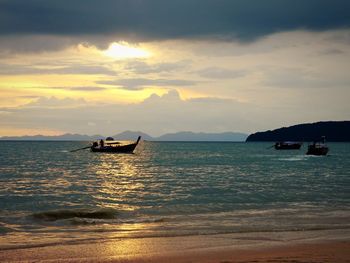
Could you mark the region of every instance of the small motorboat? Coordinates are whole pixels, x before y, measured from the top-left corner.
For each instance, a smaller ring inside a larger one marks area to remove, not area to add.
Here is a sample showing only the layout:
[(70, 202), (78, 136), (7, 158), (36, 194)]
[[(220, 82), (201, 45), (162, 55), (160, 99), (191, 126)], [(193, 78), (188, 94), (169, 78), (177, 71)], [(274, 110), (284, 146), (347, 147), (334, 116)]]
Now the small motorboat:
[(308, 150), (306, 154), (309, 155), (316, 155), (318, 156), (327, 155), (327, 154), (329, 151), (329, 149), (327, 145), (326, 146), (325, 136), (322, 136), (322, 140), (320, 141), (316, 141), (309, 145), (308, 146)]
[(276, 150), (297, 150), (301, 148), (302, 144), (302, 142), (285, 141), (280, 141), (282, 142), (276, 142), (274, 146)]
[(136, 142), (129, 144), (122, 144), (119, 142), (115, 141), (111, 138), (106, 139), (106, 143), (102, 140), (101, 139), (100, 144), (98, 142), (94, 142), (92, 146), (91, 147), (91, 151), (94, 152), (114, 153), (133, 153), (141, 138), (141, 136), (139, 136)]

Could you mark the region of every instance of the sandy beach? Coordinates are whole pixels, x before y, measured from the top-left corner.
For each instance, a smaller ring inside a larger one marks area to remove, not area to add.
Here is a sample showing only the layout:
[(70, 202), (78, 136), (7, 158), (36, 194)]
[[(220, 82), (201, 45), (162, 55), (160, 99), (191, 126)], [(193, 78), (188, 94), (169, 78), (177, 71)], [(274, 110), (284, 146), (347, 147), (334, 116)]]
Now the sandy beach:
[(185, 262), (221, 263), (242, 262), (350, 262), (350, 243), (347, 231), (310, 231), (306, 233), (295, 232), (248, 234), (235, 234), (176, 237), (122, 239), (97, 243), (90, 243), (55, 245), (40, 247), (31, 247), (16, 249), (4, 249), (0, 251), (0, 262), (7, 262), (172, 262), (176, 263)]

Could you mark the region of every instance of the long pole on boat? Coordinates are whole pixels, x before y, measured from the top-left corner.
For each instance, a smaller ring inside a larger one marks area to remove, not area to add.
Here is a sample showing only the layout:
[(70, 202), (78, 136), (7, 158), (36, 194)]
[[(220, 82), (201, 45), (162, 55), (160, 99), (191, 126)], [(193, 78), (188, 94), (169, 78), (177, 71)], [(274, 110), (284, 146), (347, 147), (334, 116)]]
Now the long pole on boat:
[(92, 146), (86, 146), (88, 147), (79, 148), (79, 149), (72, 150), (69, 152), (75, 152), (81, 150), (90, 148)]

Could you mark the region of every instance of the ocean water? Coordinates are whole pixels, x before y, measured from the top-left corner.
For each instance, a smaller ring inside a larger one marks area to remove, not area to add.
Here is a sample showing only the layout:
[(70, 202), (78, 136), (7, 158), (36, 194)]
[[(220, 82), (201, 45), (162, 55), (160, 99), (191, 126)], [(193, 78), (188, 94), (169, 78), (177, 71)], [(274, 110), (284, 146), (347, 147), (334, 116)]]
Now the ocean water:
[(95, 242), (124, 238), (163, 237), (233, 233), (250, 233), (319, 230), (349, 230), (350, 223), (350, 143), (331, 143), (329, 156), (318, 157), (305, 155), (306, 145), (300, 150), (277, 151), (269, 147), (272, 143), (167, 142), (142, 142), (137, 148), (135, 154), (110, 154), (92, 153), (88, 150), (69, 152), (69, 150), (86, 146), (88, 142), (28, 142), (0, 141), (0, 249), (74, 243)]

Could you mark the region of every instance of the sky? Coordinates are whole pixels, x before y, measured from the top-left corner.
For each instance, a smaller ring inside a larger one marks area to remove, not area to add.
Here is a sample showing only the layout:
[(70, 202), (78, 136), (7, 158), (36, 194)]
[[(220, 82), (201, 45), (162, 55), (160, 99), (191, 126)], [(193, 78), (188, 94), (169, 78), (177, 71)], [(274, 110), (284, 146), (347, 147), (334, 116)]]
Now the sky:
[(65, 133), (96, 134), (111, 135), (127, 130), (141, 131), (156, 136), (171, 132), (185, 131), (202, 132), (237, 132), (252, 133), (301, 123), (331, 120), (350, 120), (350, 1), (344, 0), (106, 0), (97, 1), (88, 0), (0, 0), (0, 136), (42, 135), (57, 135)]

